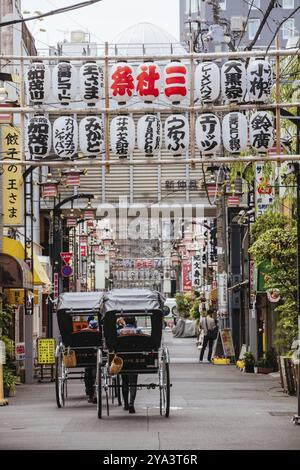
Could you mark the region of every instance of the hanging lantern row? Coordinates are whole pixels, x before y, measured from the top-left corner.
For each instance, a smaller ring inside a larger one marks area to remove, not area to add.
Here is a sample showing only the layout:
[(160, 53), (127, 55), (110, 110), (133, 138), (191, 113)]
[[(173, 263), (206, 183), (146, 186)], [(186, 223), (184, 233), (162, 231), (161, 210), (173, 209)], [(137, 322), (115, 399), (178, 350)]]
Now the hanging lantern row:
[[(249, 122), (245, 115), (239, 112), (232, 112), (225, 115), (221, 124), (219, 117), (211, 113), (202, 113), (196, 120), (196, 143), (199, 150), (208, 155), (220, 151), (222, 142), (227, 151), (234, 154), (244, 151), (248, 144), (248, 127), (250, 128), (249, 139), (250, 145), (259, 152), (265, 153), (274, 143), (274, 124), (272, 115), (264, 111), (260, 111), (251, 115)], [(79, 125), (79, 130), (75, 119), (68, 116), (62, 116), (54, 121), (53, 128), (53, 146), (55, 154), (62, 159), (74, 157), (78, 150), (78, 139), (80, 149), (84, 156), (95, 157), (100, 154), (103, 148), (103, 124), (101, 118), (92, 116), (82, 120)], [(139, 151), (147, 156), (157, 155), (162, 147), (162, 121), (155, 115), (149, 114), (140, 118), (137, 125), (137, 146)], [(128, 116), (119, 116), (112, 119), (110, 127), (111, 151), (121, 158), (125, 158), (133, 152), (135, 147), (135, 125), (133, 119)], [(174, 114), (165, 119), (164, 134), (165, 148), (174, 155), (184, 154), (188, 150), (189, 142), (189, 121), (184, 115)], [(48, 133), (43, 134), (44, 128), (44, 123), (40, 124), (40, 117), (34, 117), (29, 121), (27, 135), (27, 147), (33, 159), (41, 158), (43, 153), (33, 154), (37, 132), (43, 142), (44, 148), (43, 157), (49, 155), (51, 149), (50, 144), (51, 140), (50, 123), (47, 127)]]
[(268, 60), (259, 58), (251, 61), (247, 68), (244, 62), (240, 60), (230, 60), (224, 63), (221, 70), (215, 62), (202, 62), (196, 67), (195, 74), (195, 93), (197, 98), (204, 103), (211, 103), (221, 98), (230, 102), (240, 102), (245, 100), (247, 94), (248, 101), (253, 102), (264, 102), (269, 98), (273, 84), (273, 76), (272, 67)]
[[(243, 60), (230, 60), (224, 63), (221, 70), (215, 62), (203, 62), (197, 65), (195, 72), (195, 93), (197, 98), (204, 103), (214, 102), (220, 97), (231, 102), (243, 101), (247, 92), (249, 101), (263, 102), (269, 97), (273, 83), (273, 75), (271, 66), (267, 59), (256, 59), (251, 61), (247, 68)], [(153, 62), (146, 62), (138, 66), (135, 74), (133, 66), (126, 62), (118, 62), (110, 68), (109, 77), (109, 93), (111, 98), (117, 101), (120, 105), (124, 105), (136, 95), (147, 104), (163, 97), (174, 104), (178, 104), (188, 96), (189, 73), (187, 66), (179, 61), (172, 61), (164, 67), (162, 72), (160, 66)], [(103, 68), (93, 62), (88, 62), (82, 65), (78, 74), (76, 68), (70, 62), (62, 61), (53, 68), (52, 76), (48, 65), (41, 62), (34, 62), (26, 69), (25, 80), (28, 95), (33, 103), (39, 105), (45, 103), (50, 95), (50, 89), (52, 83), (52, 94), (60, 105), (66, 106), (76, 99), (78, 87), (80, 98), (90, 106), (95, 106), (98, 101), (103, 98), (105, 93)]]

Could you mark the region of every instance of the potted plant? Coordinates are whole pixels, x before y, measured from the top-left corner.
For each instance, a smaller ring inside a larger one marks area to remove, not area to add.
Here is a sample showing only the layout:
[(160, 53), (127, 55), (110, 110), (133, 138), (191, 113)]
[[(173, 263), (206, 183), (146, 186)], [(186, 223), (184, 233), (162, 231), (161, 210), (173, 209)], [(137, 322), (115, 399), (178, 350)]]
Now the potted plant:
[(257, 364), (258, 368), (258, 373), (267, 374), (268, 374), (274, 371), (277, 371), (278, 369), (276, 354), (274, 350), (275, 349), (272, 349), (268, 351), (259, 359)]
[(15, 392), (15, 376), (12, 371), (6, 368), (4, 368), (3, 373), (3, 379), (4, 397), (6, 398), (10, 396), (10, 393), (12, 393), (12, 395), (14, 390)]
[(245, 352), (243, 358), (243, 360), (245, 364), (245, 372), (250, 373), (254, 373), (255, 358), (251, 352)]

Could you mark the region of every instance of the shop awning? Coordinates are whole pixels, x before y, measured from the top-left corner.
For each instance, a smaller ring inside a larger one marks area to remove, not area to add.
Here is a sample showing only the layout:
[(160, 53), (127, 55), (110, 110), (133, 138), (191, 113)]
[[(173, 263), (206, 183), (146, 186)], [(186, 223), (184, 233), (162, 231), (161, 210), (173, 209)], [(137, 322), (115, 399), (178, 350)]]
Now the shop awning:
[(17, 289), (33, 289), (32, 274), (29, 268), (26, 263), (22, 260), (8, 254), (0, 253), (0, 285), (2, 288)]
[[(24, 251), (24, 247), (20, 241), (8, 238), (9, 237), (3, 237), (3, 252), (10, 255), (15, 257), (21, 260), (24, 259), (25, 255)], [(33, 257), (34, 273), (33, 279), (34, 285), (51, 285), (51, 282), (37, 255), (34, 253)]]

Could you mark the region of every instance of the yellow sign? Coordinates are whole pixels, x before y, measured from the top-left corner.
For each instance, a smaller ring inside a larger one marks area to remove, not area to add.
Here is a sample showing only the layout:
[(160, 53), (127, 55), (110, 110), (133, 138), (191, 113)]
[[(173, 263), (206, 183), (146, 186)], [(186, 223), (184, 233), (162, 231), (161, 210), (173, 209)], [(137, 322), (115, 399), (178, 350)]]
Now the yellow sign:
[[(4, 166), (3, 181), (3, 223), (7, 226), (18, 226), (23, 225), (22, 214), (22, 173), (21, 166), (12, 164), (8, 166)], [(3, 128), (2, 136), (3, 144), (3, 159), (19, 161), (21, 159), (20, 146), (20, 129), (12, 126), (7, 126)]]
[(49, 338), (51, 339), (38, 339), (37, 342), (37, 360), (38, 364), (54, 364), (55, 362), (55, 356), (56, 342), (54, 338)]
[(24, 301), (25, 297), (24, 289), (9, 289), (6, 291), (8, 298), (8, 300), (9, 304), (14, 305), (24, 305)]

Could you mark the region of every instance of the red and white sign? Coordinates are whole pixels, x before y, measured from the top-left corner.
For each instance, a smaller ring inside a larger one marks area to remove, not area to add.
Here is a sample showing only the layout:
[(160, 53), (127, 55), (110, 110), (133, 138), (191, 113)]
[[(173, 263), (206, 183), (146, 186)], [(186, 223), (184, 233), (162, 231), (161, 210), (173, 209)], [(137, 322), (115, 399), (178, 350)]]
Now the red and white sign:
[(85, 245), (81, 245), (80, 248), (81, 257), (86, 257), (87, 255), (87, 246)]
[(54, 299), (57, 299), (58, 297), (58, 273), (54, 273)]
[(69, 173), (66, 178), (66, 185), (69, 186), (74, 186), (76, 187), (80, 185), (80, 173), (75, 173)]
[(16, 360), (19, 361), (25, 360), (25, 343), (23, 342), (21, 343), (16, 343), (15, 348), (15, 350)]
[(183, 291), (191, 291), (192, 289), (192, 261), (190, 260), (184, 260), (182, 264), (182, 271), (183, 287)]
[(68, 264), (70, 260), (72, 257), (72, 253), (70, 252), (61, 252), (60, 255), (61, 257), (65, 263), (66, 264)]
[(218, 185), (216, 184), (208, 184), (207, 187), (207, 193), (210, 199), (211, 198), (215, 198), (217, 196), (218, 192)]

